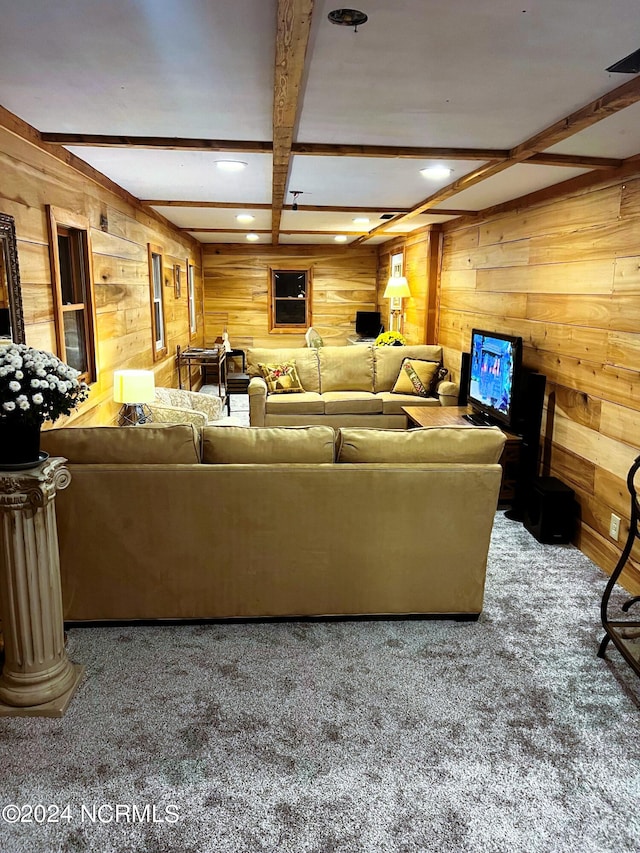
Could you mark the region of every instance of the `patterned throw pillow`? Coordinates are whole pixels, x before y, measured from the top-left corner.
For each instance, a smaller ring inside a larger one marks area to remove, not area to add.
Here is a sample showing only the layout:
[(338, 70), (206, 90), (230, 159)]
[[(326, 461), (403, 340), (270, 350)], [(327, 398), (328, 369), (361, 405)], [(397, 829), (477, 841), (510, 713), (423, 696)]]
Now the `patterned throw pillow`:
[(440, 365), (436, 362), (405, 358), (402, 364), (392, 392), (423, 397), (431, 396), (434, 377), (438, 374)]
[(273, 394), (278, 393), (292, 393), (305, 392), (301, 383), (296, 370), (295, 361), (291, 360), (277, 364), (268, 364), (258, 363), (258, 366), (267, 384), (268, 392)]

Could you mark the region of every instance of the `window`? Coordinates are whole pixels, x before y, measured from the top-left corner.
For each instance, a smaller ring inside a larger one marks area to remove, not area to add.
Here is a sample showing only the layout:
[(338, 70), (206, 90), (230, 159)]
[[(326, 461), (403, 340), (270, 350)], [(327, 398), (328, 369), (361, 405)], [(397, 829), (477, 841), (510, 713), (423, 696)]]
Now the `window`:
[(197, 314), (195, 292), (195, 267), (187, 261), (187, 288), (188, 302), (189, 322), (190, 336), (196, 335), (197, 330)]
[(71, 213), (49, 206), (50, 243), (56, 332), (59, 357), (80, 373), (83, 380), (90, 383), (97, 379), (93, 285), (91, 270), (88, 220)]
[(149, 256), (149, 268), (153, 349), (154, 361), (167, 353), (166, 334), (163, 287), (164, 283), (162, 248), (149, 244), (148, 248)]
[(306, 331), (312, 325), (311, 310), (311, 270), (276, 270), (272, 269), (270, 279), (270, 331), (285, 333)]

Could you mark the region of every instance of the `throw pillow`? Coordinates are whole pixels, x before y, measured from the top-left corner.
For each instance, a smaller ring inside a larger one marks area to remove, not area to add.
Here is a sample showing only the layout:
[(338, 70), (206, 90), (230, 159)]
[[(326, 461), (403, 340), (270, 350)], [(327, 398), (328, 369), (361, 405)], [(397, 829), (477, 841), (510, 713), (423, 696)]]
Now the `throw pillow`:
[(438, 371), (439, 366), (438, 362), (424, 361), (415, 359), (405, 358), (402, 362), (398, 376), (391, 392), (424, 397), (430, 396), (432, 382)]
[(434, 375), (431, 384), (429, 392), (429, 396), (435, 396), (438, 385), (444, 380), (445, 380), (448, 374), (448, 369), (443, 366), (444, 365), (439, 365), (438, 369)]
[(258, 366), (267, 384), (268, 392), (273, 394), (278, 393), (292, 393), (305, 392), (301, 383), (296, 370), (295, 361), (291, 360), (277, 364), (267, 364), (259, 363)]

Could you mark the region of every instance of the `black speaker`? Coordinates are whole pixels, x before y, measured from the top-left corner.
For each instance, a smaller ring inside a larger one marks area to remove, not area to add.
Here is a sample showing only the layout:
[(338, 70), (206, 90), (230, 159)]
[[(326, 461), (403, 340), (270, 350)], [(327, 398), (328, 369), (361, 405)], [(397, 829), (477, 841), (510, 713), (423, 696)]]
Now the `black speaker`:
[(470, 369), (471, 353), (462, 352), (461, 357), (461, 367), (458, 403), (459, 406), (466, 406), (468, 401), (468, 389)]
[(523, 521), (525, 505), (532, 481), (537, 476), (540, 450), (540, 437), (546, 379), (544, 375), (523, 369), (516, 393), (516, 399), (511, 430), (521, 437), (520, 454), (513, 503), (506, 517), (515, 520)]
[(576, 516), (576, 504), (573, 490), (554, 477), (540, 477), (533, 480), (526, 498), (524, 517), (524, 526), (539, 542), (547, 544), (558, 544), (569, 543), (573, 535)]

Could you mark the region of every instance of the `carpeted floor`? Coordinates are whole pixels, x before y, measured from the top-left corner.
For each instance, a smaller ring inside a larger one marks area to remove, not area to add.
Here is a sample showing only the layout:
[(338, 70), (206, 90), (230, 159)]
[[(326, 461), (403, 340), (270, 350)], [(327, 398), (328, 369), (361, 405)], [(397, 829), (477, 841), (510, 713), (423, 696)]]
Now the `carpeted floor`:
[(498, 514), (491, 548), (484, 613), (476, 624), (440, 620), (245, 624), (74, 629), (69, 634), (69, 656), (87, 666), (87, 675), (65, 719), (0, 719), (0, 813), (10, 821), (16, 814), (7, 804), (56, 804), (61, 812), (46, 811), (50, 823), (0, 821), (1, 853), (372, 853), (612, 852), (635, 853), (640, 847), (640, 746), (638, 739), (640, 684), (612, 649), (606, 662), (595, 657), (600, 636), (598, 604), (605, 577), (572, 546), (540, 546), (522, 527)]

